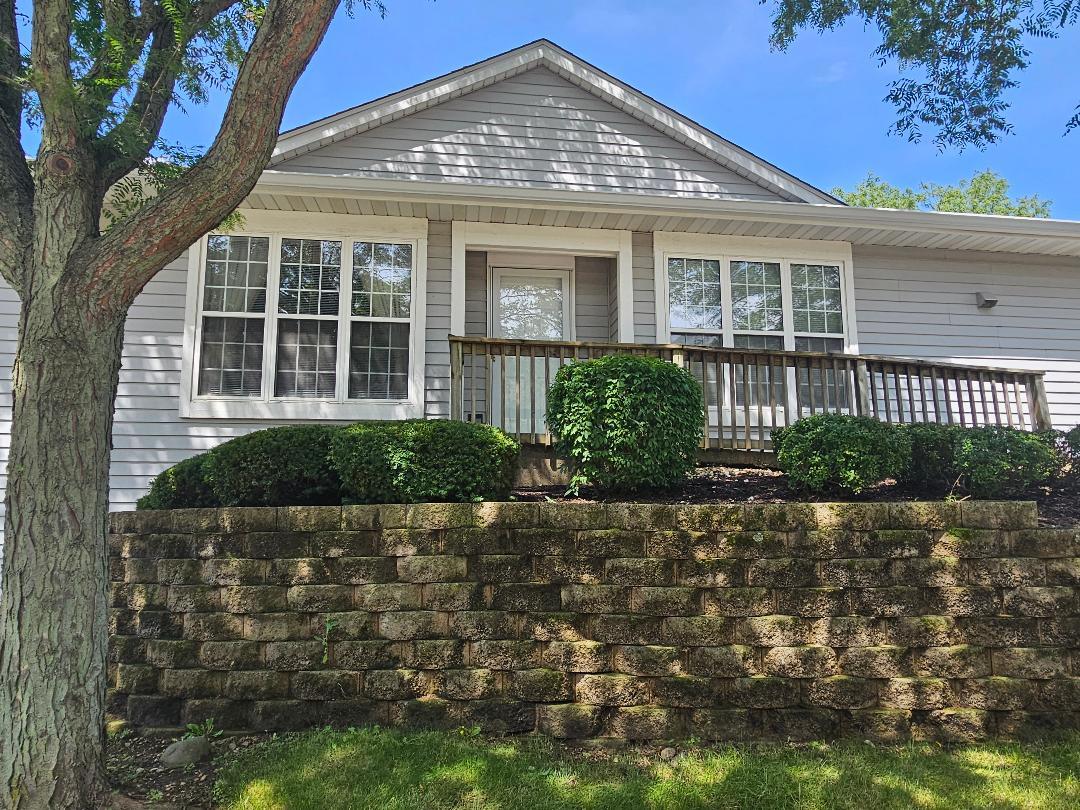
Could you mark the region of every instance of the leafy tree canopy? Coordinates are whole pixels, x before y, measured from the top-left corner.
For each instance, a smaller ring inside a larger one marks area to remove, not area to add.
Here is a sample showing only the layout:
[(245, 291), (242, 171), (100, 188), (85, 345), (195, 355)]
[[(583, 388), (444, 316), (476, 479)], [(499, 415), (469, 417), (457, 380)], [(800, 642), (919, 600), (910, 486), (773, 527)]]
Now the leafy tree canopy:
[[(822, 33), (836, 29), (851, 18), (878, 30), (883, 40), (874, 53), (881, 64), (896, 60), (903, 76), (891, 83), (886, 98), (898, 111), (893, 131), (913, 141), (921, 140), (925, 130), (933, 132), (933, 141), (941, 148), (986, 147), (1013, 130), (1006, 117), (1010, 105), (1005, 95), (1018, 84), (1016, 75), (1029, 66), (1033, 41), (1057, 37), (1064, 28), (1080, 23), (1080, 0), (758, 0), (774, 4), (772, 45), (785, 50), (805, 27)], [(1080, 106), (1066, 125), (1066, 132), (1080, 125)]]
[(923, 182), (917, 190), (893, 185), (871, 172), (852, 189), (834, 188), (832, 194), (852, 206), (987, 214), (1045, 218), (1050, 216), (1051, 202), (1036, 195), (1011, 198), (1007, 180), (991, 170), (983, 170), (953, 185)]

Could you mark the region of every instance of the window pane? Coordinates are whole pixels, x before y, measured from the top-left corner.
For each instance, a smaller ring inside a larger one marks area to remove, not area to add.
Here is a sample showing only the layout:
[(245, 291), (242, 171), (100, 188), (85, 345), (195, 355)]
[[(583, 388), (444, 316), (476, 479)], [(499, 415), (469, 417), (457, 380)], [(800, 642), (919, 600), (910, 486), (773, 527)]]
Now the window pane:
[(341, 241), (284, 238), (281, 245), (281, 263), (278, 308), (278, 313), (294, 315), (337, 315), (339, 310)]
[(843, 333), (841, 278), (839, 266), (823, 265), (792, 264), (793, 325), (796, 332), (827, 333)]
[(720, 329), (722, 325), (722, 302), (719, 260), (669, 258), (668, 263), (669, 295), (669, 321), (672, 328)]
[(356, 399), (405, 399), (408, 395), (409, 352), (410, 325), (405, 323), (383, 322), (352, 322), (350, 336), (349, 397)]
[(411, 310), (413, 254), (412, 244), (366, 243), (356, 242), (353, 246), (353, 288), (351, 311), (353, 315), (368, 317), (395, 317), (408, 318)]
[(335, 394), (337, 326), (337, 321), (317, 320), (279, 319), (278, 324), (277, 355), (277, 366), (275, 380), (275, 397), (333, 398)]
[(207, 241), (207, 258), (204, 275), (203, 310), (213, 312), (239, 312), (260, 313), (265, 311), (267, 260), (269, 239), (265, 237), (210, 235)]
[(204, 317), (202, 323), (202, 330), (199, 369), (198, 392), (199, 396), (224, 396), (257, 397), (261, 395), (262, 378), (263, 320), (259, 318)]
[(783, 331), (783, 312), (779, 263), (735, 261), (730, 265), (733, 305), (733, 327), (738, 330), (769, 331)]

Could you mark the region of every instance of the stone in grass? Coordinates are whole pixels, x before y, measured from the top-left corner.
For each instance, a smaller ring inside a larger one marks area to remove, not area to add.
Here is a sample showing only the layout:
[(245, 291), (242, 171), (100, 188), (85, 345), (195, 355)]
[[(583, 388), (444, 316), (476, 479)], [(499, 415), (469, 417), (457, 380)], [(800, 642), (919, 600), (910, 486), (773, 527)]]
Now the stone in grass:
[(206, 736), (196, 736), (179, 740), (169, 745), (160, 756), (161, 763), (167, 769), (180, 769), (207, 759), (210, 755), (210, 745)]

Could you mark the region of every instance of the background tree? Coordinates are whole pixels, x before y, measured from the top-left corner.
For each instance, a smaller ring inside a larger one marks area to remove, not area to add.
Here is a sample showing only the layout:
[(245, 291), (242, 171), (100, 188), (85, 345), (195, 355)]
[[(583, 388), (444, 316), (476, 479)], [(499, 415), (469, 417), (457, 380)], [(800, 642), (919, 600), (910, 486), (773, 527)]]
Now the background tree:
[(1014, 198), (1009, 196), (1009, 182), (991, 170), (982, 170), (952, 186), (925, 182), (917, 190), (895, 186), (871, 172), (852, 189), (834, 188), (832, 194), (853, 206), (1003, 215), (1046, 218), (1050, 216), (1051, 202), (1036, 195)]
[[(20, 297), (19, 341), (13, 371), (13, 417), (8, 468), (0, 622), (0, 806), (7, 808), (87, 808), (100, 806), (107, 633), (106, 518), (111, 431), (126, 311), (145, 284), (205, 232), (215, 227), (243, 201), (271, 156), (286, 101), (340, 4), (335, 0), (34, 0), (29, 18), (18, 18), (14, 0), (0, 0), (0, 274)], [(201, 158), (163, 143), (159, 136), (167, 113), (178, 102), (199, 103), (212, 88), (232, 88), (218, 135)], [(99, 229), (106, 190), (138, 170), (161, 187), (157, 196), (131, 195), (107, 230)], [(32, 161), (24, 155), (20, 139), (26, 125), (38, 128), (41, 142)], [(29, 35), (29, 49), (20, 42), (20, 22)], [(358, 0), (361, 6), (382, 8), (378, 0)]]
[[(874, 53), (881, 63), (896, 59), (902, 72), (912, 74), (891, 82), (886, 99), (894, 105), (898, 115), (892, 130), (917, 142), (928, 128), (933, 132), (933, 141), (941, 148), (987, 147), (1012, 129), (1006, 118), (1008, 110), (1007, 91), (1018, 85), (1016, 75), (1030, 65), (1031, 45), (1035, 40), (1057, 37), (1064, 28), (1080, 23), (1080, 0), (758, 0), (774, 4), (772, 45), (785, 50), (805, 27), (823, 33), (837, 28), (851, 18), (879, 31), (883, 40)], [(1065, 126), (1066, 132), (1080, 125), (1080, 106)]]

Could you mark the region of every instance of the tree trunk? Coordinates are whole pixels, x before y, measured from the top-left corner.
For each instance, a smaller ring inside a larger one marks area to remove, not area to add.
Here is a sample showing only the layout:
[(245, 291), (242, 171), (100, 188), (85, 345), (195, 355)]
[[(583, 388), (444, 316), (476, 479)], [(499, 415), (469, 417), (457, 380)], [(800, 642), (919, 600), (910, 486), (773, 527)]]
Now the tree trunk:
[[(106, 533), (109, 461), (113, 412), (122, 347), (123, 317), (108, 323), (89, 322), (85, 300), (61, 281), (44, 289), (38, 288), (23, 301), (14, 371), (14, 408), (8, 472), (0, 619), (0, 798), (4, 808), (84, 808), (100, 806), (105, 783), (101, 759), (106, 675), (108, 563)], [(63, 280), (63, 272), (47, 275)]]

